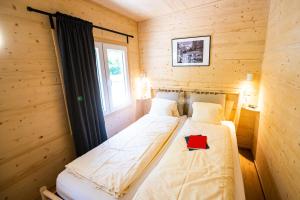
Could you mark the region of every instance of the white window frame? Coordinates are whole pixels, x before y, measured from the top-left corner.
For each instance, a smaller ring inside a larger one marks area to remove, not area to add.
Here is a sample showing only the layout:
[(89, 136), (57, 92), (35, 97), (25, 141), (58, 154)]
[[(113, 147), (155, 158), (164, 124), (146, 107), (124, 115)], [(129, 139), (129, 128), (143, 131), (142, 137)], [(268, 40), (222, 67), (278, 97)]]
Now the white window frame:
[[(101, 73), (98, 72), (99, 82), (100, 87), (99, 90), (104, 93), (104, 103), (105, 110), (103, 111), (104, 115), (108, 115), (112, 113), (122, 109), (129, 106), (130, 105), (132, 100), (130, 86), (130, 80), (128, 66), (128, 60), (127, 47), (125, 46), (118, 45), (105, 43), (101, 42), (95, 42), (95, 48), (96, 46), (99, 50), (99, 55), (97, 55), (96, 54), (96, 58), (99, 56), (99, 63), (97, 63), (97, 68), (101, 70)], [(127, 97), (127, 101), (122, 104), (122, 105), (115, 107), (113, 107), (112, 96), (112, 92), (111, 88), (112, 84), (110, 80), (109, 66), (108, 65), (107, 49), (114, 49), (124, 51), (123, 57), (123, 61), (125, 65), (123, 73), (125, 74), (125, 84), (126, 82), (125, 88)], [(100, 76), (101, 74), (102, 84), (104, 85), (101, 85)], [(100, 64), (100, 66), (98, 66), (98, 64)], [(103, 92), (102, 90), (101, 88), (103, 88)]]

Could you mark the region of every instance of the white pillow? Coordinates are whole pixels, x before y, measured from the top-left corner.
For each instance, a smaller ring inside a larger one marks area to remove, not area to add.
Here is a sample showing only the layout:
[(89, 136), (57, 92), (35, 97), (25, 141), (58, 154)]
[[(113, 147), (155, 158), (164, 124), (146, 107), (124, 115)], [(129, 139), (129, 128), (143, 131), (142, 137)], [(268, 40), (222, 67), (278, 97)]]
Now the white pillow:
[(219, 104), (210, 103), (200, 102), (194, 102), (192, 105), (193, 110), (192, 119), (194, 121), (202, 122), (207, 123), (220, 124), (224, 117), (223, 114), (223, 107)]
[(172, 100), (163, 99), (159, 98), (153, 98), (152, 101), (151, 108), (149, 114), (151, 114), (161, 116), (174, 116), (178, 117), (179, 115), (177, 107), (177, 102)]

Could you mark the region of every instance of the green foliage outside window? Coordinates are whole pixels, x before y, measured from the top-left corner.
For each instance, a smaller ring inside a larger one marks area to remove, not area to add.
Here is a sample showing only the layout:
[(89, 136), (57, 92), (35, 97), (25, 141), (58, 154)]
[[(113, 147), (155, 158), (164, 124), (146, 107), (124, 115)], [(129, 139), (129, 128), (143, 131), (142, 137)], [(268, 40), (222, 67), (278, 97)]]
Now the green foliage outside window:
[(114, 75), (118, 75), (121, 74), (121, 70), (120, 65), (118, 61), (119, 60), (113, 60), (115, 61), (110, 60), (108, 61), (110, 74)]

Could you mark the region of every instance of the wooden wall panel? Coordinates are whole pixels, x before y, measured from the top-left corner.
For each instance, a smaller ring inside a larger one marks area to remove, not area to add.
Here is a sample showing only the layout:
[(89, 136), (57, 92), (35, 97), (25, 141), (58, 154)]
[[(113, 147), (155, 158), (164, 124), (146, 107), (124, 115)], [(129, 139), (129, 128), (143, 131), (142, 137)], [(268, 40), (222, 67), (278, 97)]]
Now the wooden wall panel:
[[(258, 87), (257, 83), (259, 79), (262, 59), (264, 48), (268, 6), (268, 0), (262, 0), (239, 1), (233, 0), (221, 0), (219, 1), (210, 1), (198, 6), (187, 9), (182, 9), (176, 12), (144, 21), (139, 22), (139, 36), (140, 64), (151, 80), (153, 86), (157, 88), (162, 86), (166, 87), (201, 88), (221, 89), (228, 90), (241, 88), (243, 82), (246, 78), (246, 73), (251, 72), (255, 74), (255, 95)], [(172, 67), (172, 56), (171, 39), (183, 37), (201, 36), (202, 35), (212, 35), (211, 48), (211, 65), (208, 67)]]
[[(137, 23), (134, 21), (89, 1), (81, 0), (72, 1), (66, 0), (47, 0), (43, 1), (31, 0), (0, 0), (0, 199), (39, 199), (39, 194), (38, 190), (41, 185), (54, 186), (57, 174), (74, 158), (74, 148), (67, 121), (61, 85), (49, 23), (48, 17), (26, 11), (26, 5), (50, 12), (59, 11), (86, 19), (98, 25), (134, 35), (135, 39), (130, 39), (128, 46), (129, 65), (132, 88), (132, 92), (134, 96), (134, 79), (139, 73), (139, 68), (137, 30)], [(133, 102), (130, 107), (105, 118), (109, 137), (135, 120), (135, 105)], [(127, 45), (124, 37), (103, 31), (94, 29), (95, 38), (116, 43)], [(118, 125), (119, 120), (125, 122)]]
[(260, 103), (262, 108), (259, 127), (257, 148), (256, 153), (256, 164), (261, 178), (264, 191), (266, 195), (267, 199), (300, 199), (300, 116), (300, 59), (299, 55), (300, 49), (300, 0), (294, 0), (285, 1), (275, 0), (271, 0), (265, 51), (262, 68), (262, 73), (260, 99)]

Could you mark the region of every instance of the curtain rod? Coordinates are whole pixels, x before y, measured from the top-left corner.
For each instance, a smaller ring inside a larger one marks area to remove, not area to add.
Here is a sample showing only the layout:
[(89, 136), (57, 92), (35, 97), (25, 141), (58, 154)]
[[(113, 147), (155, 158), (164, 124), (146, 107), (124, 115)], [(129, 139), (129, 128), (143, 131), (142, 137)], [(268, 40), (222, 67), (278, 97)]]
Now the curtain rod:
[[(27, 6), (27, 10), (30, 12), (35, 12), (40, 14), (47, 15), (49, 17), (51, 28), (54, 29), (54, 23), (52, 17), (56, 17), (56, 14), (54, 14), (47, 12)], [(106, 28), (94, 25), (93, 26), (93, 27), (99, 29), (110, 32), (121, 35), (125, 36), (127, 40), (127, 43), (129, 43), (129, 36), (130, 38), (134, 38), (134, 36), (130, 35), (129, 35), (125, 33), (120, 32)]]

